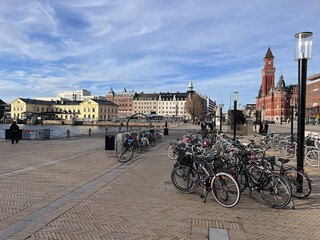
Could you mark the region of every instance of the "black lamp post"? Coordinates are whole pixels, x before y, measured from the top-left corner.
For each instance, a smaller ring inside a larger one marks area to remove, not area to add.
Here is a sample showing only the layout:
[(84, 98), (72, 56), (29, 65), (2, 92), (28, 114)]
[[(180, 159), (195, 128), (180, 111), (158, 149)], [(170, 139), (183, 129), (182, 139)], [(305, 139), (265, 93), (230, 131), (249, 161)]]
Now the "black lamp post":
[[(295, 60), (298, 61), (298, 84), (299, 88), (298, 97), (298, 114), (297, 133), (298, 137), (297, 142), (297, 171), (304, 171), (304, 145), (305, 129), (306, 95), (306, 90), (307, 68), (307, 61), (312, 58), (312, 38), (313, 32), (302, 32), (294, 35), (295, 39)], [(297, 179), (298, 183), (297, 191), (300, 192), (302, 191), (302, 184), (303, 180), (301, 176), (298, 175)]]
[(290, 99), (291, 115), (291, 142), (295, 141), (294, 140), (293, 133), (293, 126), (294, 110), (295, 103), (294, 99)]
[(236, 115), (237, 109), (237, 103), (239, 96), (239, 92), (233, 92), (234, 109), (234, 133), (233, 139), (235, 140), (236, 138), (236, 119), (237, 113)]
[(223, 120), (222, 116), (223, 112), (222, 114), (222, 110), (224, 106), (224, 104), (219, 104), (220, 112), (220, 134), (222, 131), (222, 118)]

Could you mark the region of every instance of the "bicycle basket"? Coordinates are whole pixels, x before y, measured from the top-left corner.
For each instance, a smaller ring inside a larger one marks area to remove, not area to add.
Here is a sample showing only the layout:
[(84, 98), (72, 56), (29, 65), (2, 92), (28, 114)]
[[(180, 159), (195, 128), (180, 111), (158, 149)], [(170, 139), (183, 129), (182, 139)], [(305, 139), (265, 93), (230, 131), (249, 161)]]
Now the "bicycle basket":
[(190, 155), (186, 155), (184, 151), (185, 150), (179, 149), (177, 153), (178, 153), (177, 161), (182, 165), (189, 166), (191, 163), (191, 157)]

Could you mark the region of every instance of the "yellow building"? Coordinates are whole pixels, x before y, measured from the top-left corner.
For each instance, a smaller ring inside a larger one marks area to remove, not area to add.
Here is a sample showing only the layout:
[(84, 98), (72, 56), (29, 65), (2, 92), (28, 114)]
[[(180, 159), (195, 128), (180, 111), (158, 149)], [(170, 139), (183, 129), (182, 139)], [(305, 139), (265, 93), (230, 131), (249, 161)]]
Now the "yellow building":
[(47, 101), (25, 98), (18, 98), (11, 103), (11, 118), (16, 119), (24, 120), (28, 118), (53, 119), (60, 119), (69, 120), (73, 119), (87, 121), (98, 120), (110, 120), (117, 117), (118, 111), (118, 105), (115, 104), (109, 101), (93, 99), (88, 99), (82, 102), (78, 101)]

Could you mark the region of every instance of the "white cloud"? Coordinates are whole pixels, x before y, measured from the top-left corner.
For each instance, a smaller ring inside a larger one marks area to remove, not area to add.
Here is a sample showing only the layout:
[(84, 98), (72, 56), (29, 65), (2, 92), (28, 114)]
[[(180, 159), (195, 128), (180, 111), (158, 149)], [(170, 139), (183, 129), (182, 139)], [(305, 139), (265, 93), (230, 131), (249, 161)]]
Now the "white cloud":
[[(320, 6), (316, 0), (306, 0), (302, 3), (288, 0), (278, 1), (232, 0), (228, 1), (196, 0), (121, 0), (117, 1), (97, 0), (54, 0), (2, 0), (0, 12), (0, 30), (2, 34), (0, 41), (1, 66), (0, 79), (0, 98), (8, 101), (17, 97), (53, 95), (57, 92), (77, 88), (86, 88), (94, 94), (105, 94), (111, 86), (121, 89), (125, 87), (139, 91), (185, 91), (190, 80), (194, 82), (196, 90), (214, 99), (228, 101), (229, 92), (239, 91), (243, 103), (253, 103), (261, 82), (262, 60), (269, 45), (275, 55), (276, 82), (282, 70), (286, 83), (295, 83), (297, 76), (297, 64), (293, 60), (293, 34), (302, 31), (313, 31), (315, 36), (314, 47), (314, 58), (309, 64), (309, 73), (320, 72), (318, 47), (318, 14)], [(25, 90), (20, 90), (22, 84)]]

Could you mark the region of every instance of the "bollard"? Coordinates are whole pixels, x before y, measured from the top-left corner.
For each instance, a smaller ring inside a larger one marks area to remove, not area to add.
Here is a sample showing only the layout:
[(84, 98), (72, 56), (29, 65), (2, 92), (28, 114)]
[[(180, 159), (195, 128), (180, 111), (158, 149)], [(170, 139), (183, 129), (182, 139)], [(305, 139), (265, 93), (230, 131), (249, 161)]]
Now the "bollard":
[(89, 130), (89, 136), (91, 136), (92, 131), (90, 127)]
[(70, 130), (68, 128), (67, 133), (67, 138), (70, 138)]

